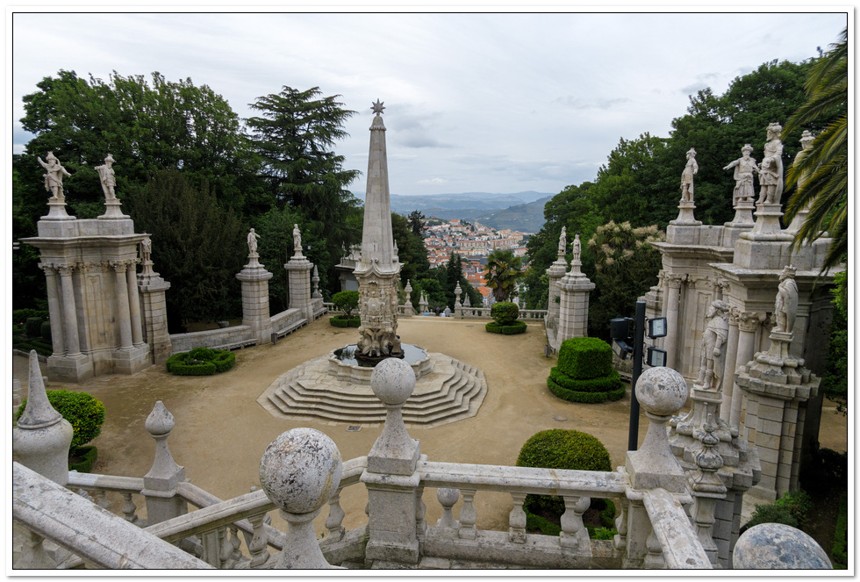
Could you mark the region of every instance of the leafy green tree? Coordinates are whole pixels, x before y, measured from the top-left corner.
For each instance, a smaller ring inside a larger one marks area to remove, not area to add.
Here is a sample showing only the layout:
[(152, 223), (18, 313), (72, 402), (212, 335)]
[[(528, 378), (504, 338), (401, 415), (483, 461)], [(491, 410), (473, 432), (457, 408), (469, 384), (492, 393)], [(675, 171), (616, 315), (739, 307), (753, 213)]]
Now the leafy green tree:
[(792, 220), (800, 210), (809, 207), (809, 212), (795, 239), (796, 245), (818, 239), (826, 230), (834, 240), (825, 259), (824, 269), (834, 266), (848, 258), (848, 118), (847, 114), (848, 94), (848, 35), (846, 27), (841, 34), (839, 42), (833, 45), (830, 51), (811, 66), (805, 86), (807, 99), (789, 120), (783, 131), (784, 137), (801, 129), (811, 129), (824, 126), (809, 150), (797, 156), (786, 177), (786, 190), (794, 189), (786, 207), (786, 221)]
[(195, 185), (177, 170), (158, 172), (144, 190), (128, 197), (124, 204), (135, 218), (138, 230), (149, 233), (152, 240), (152, 259), (158, 272), (172, 285), (166, 297), (169, 329), (174, 333), (183, 331), (188, 322), (217, 320), (241, 314), (241, 288), (235, 276), (241, 269), (247, 257), (246, 235), (247, 231), (233, 211), (223, 207), (206, 181)]
[(522, 275), (522, 259), (514, 255), (513, 251), (506, 249), (498, 249), (491, 252), (488, 256), (485, 278), (487, 287), (493, 290), (493, 294), (496, 301), (507, 301), (516, 296), (516, 284)]
[(392, 212), (392, 230), (395, 243), (398, 248), (398, 254), (401, 265), (400, 279), (403, 286), (410, 280), (414, 283), (418, 280), (429, 276), (430, 267), (426, 249), (420, 234), (415, 234), (407, 218)]
[(343, 170), (344, 157), (329, 149), (347, 134), (343, 128), (344, 122), (356, 112), (342, 108), (336, 96), (323, 97), (319, 88), (315, 87), (302, 91), (285, 86), (280, 93), (261, 96), (250, 106), (262, 115), (248, 119), (247, 124), (251, 131), (252, 145), (261, 162), (260, 172), (265, 178), (272, 204), (281, 207), (288, 205), (300, 211), (306, 218), (307, 233), (303, 231), (303, 237), (316, 238), (317, 260), (321, 279), (335, 280), (333, 269), (342, 249), (356, 242), (359, 234), (351, 217), (357, 213), (359, 202), (346, 187), (359, 175), (358, 170)]
[(270, 310), (272, 314), (279, 313), (287, 309), (289, 304), (288, 283), (288, 275), (283, 265), (287, 262), (292, 255), (293, 249), (292, 232), (294, 224), (298, 224), (304, 233), (304, 218), (295, 210), (289, 207), (279, 208), (274, 207), (253, 220), (252, 225), (260, 236), (258, 245), (259, 261), (274, 275), (269, 281), (269, 292)]
[(423, 230), (425, 225), (425, 220), (426, 218), (424, 214), (417, 210), (413, 210), (408, 216), (409, 227), (414, 234), (420, 237), (422, 237)]
[(842, 271), (834, 276), (836, 287), (833, 291), (834, 316), (831, 326), (831, 336), (826, 370), (821, 385), (824, 394), (840, 404), (840, 408), (845, 412), (848, 399), (848, 280), (847, 271)]
[(589, 312), (589, 335), (608, 339), (609, 320), (614, 317), (632, 315), (636, 298), (647, 292), (650, 287), (656, 283), (661, 264), (661, 254), (651, 243), (663, 240), (666, 235), (655, 226), (633, 228), (627, 221), (619, 224), (612, 221), (597, 228), (587, 244), (594, 257), (595, 269), (593, 281), (596, 285), (595, 294), (591, 296)]

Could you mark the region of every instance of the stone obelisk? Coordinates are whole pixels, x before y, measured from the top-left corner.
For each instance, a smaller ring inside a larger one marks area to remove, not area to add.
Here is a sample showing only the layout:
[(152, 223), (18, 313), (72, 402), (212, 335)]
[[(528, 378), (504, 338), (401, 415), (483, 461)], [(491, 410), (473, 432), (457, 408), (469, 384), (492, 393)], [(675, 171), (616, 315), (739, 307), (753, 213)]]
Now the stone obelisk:
[(383, 104), (378, 100), (373, 105), (374, 118), (370, 130), (370, 144), (361, 251), (361, 257), (355, 267), (354, 274), (359, 284), (361, 325), (359, 331), (357, 358), (371, 361), (391, 357), (402, 357), (403, 353), (397, 331), (397, 309), (398, 305), (397, 286), (401, 266), (395, 250), (392, 231), (385, 133), (386, 129), (382, 120)]

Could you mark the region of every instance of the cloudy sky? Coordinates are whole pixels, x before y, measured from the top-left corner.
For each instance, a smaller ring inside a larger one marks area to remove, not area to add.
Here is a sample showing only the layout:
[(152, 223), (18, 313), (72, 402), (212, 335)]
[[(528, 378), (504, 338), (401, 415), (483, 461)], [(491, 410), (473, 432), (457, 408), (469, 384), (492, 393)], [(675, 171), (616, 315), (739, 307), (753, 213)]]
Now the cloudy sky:
[(344, 107), (358, 112), (345, 126), (351, 137), (337, 143), (335, 150), (346, 157), (345, 168), (362, 170), (362, 177), (351, 185), (352, 191), (364, 191), (372, 101), (384, 100), (391, 190), (393, 194), (427, 194), (475, 191), (510, 193), (528, 190), (556, 193), (569, 184), (591, 180), (621, 137), (632, 139), (645, 132), (668, 137), (672, 119), (685, 114), (690, 95), (708, 86), (721, 95), (732, 80), (773, 59), (799, 61), (813, 57), (836, 41), (847, 20), (845, 12), (788, 12), (747, 6), (750, 12), (483, 13), (145, 13), (16, 12), (12, 19), (12, 151), (20, 153), (30, 136), (21, 129), (22, 96), (35, 91), (37, 82), (63, 69), (107, 79), (112, 70), (124, 76), (160, 72), (173, 81), (189, 76), (196, 85), (206, 84), (227, 99), (240, 118), (252, 115), (247, 104), (286, 85), (303, 90), (317, 85), (325, 95), (339, 95)]

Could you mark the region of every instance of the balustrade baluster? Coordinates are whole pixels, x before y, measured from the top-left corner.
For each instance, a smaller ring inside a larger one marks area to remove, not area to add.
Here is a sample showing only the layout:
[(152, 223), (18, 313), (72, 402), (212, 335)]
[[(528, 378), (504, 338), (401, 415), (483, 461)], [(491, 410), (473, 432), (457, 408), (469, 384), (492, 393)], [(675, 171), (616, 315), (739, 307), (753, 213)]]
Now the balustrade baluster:
[(560, 520), (562, 532), (559, 539), (561, 547), (576, 549), (578, 552), (591, 553), (590, 541), (587, 530), (584, 525), (582, 517), (584, 512), (588, 509), (591, 501), (589, 497), (567, 496), (563, 496), (565, 511)]
[(345, 529), (342, 524), (345, 514), (340, 504), (340, 495), (343, 488), (339, 488), (337, 492), (329, 499), (329, 513), (325, 523), (328, 533), (328, 537), (332, 538), (336, 541), (341, 540), (345, 533)]
[(220, 553), (221, 569), (234, 569), (236, 561), (233, 555), (233, 545), (231, 539), (231, 530), (225, 527), (222, 531), (222, 535)]
[(130, 492), (122, 492), (123, 502), (121, 510), (125, 519), (132, 524), (138, 524), (139, 519), (136, 513), (137, 508), (133, 500), (132, 493)]
[(509, 538), (512, 543), (526, 543), (526, 531), (527, 517), (523, 508), (523, 504), (526, 497), (526, 493), (511, 493), (513, 501), (513, 507), (509, 516)]
[(222, 568), (222, 546), (224, 535), (224, 528), (210, 531), (202, 533), (200, 537), (202, 542), (203, 552), (202, 559), (209, 564), (218, 569)]
[(423, 501), (423, 497), (424, 487), (417, 487), (415, 493), (417, 497), (416, 510), (416, 536), (420, 544), (424, 543), (427, 525), (425, 521), (426, 506)]
[(647, 554), (644, 559), (643, 566), (646, 569), (665, 569), (666, 566), (661, 547), (653, 528), (646, 541)]
[(452, 528), (457, 528), (460, 524), (454, 519), (452, 509), (460, 497), (460, 490), (453, 488), (439, 488), (437, 491), (437, 499), (442, 507), (443, 511), (442, 515), (437, 522), (437, 527)]
[(477, 534), (475, 525), (477, 516), (474, 504), (474, 497), (477, 490), (473, 489), (461, 489), (461, 493), (463, 497), (463, 505), (460, 512), (460, 526), (458, 534), (460, 538), (469, 539), (475, 539)]
[(615, 526), (618, 533), (613, 537), (613, 546), (616, 552), (620, 555), (625, 555), (627, 544), (627, 520), (628, 502), (625, 496), (616, 501), (622, 506), (619, 514), (615, 521)]
[(264, 567), (269, 558), (269, 554), (267, 550), (268, 539), (264, 524), (265, 512), (248, 518), (253, 527), (253, 535), (251, 540), (248, 544), (248, 548), (251, 555), (250, 568), (257, 569)]

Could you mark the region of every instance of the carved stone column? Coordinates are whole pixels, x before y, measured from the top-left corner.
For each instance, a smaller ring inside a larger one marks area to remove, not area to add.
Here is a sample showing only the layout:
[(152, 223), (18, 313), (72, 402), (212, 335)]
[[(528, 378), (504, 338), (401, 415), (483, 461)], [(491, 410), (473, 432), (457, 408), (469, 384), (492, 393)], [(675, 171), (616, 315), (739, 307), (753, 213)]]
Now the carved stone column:
[(126, 274), (126, 286), (128, 290), (130, 310), (130, 319), (132, 338), (132, 342), (134, 346), (141, 346), (143, 343), (140, 301), (137, 283), (137, 275), (134, 261), (128, 263)]
[(65, 353), (64, 332), (62, 321), (62, 305), (60, 297), (60, 293), (59, 284), (56, 271), (53, 265), (46, 265), (40, 264), (46, 276), (48, 303), (53, 352), (53, 356), (61, 356)]
[(60, 274), (61, 289), (62, 297), (62, 311), (63, 317), (64, 339), (66, 350), (66, 355), (73, 357), (81, 355), (77, 321), (77, 312), (72, 274), (73, 267), (69, 265), (61, 265), (57, 267)]
[(176, 463), (167, 445), (167, 440), (175, 425), (174, 418), (159, 399), (146, 420), (145, 427), (156, 443), (153, 465), (144, 477), (144, 488), (141, 492), (146, 500), (148, 526), (185, 514), (188, 506), (177, 493), (177, 485), (185, 479), (184, 468)]
[(133, 347), (132, 338), (131, 314), (130, 309), (126, 274), (128, 266), (125, 262), (113, 262), (111, 265), (115, 272), (115, 284), (117, 315), (120, 333), (120, 349), (125, 350), (129, 350)]
[(720, 418), (726, 423), (730, 424), (732, 398), (734, 391), (734, 379), (737, 363), (737, 357), (739, 338), (739, 329), (738, 325), (739, 317), (739, 311), (735, 308), (730, 309), (728, 318), (729, 328), (728, 336), (725, 349), (726, 356), (722, 387), (723, 391), (722, 402), (720, 409)]
[(665, 277), (665, 283), (666, 309), (665, 314), (667, 321), (667, 334), (664, 341), (664, 346), (667, 353), (667, 359), (666, 366), (670, 368), (674, 368), (677, 361), (677, 347), (680, 295), (681, 286), (683, 282), (683, 276), (676, 274), (667, 274)]
[[(751, 361), (755, 353), (755, 341), (756, 333), (764, 318), (764, 314), (756, 312), (739, 312), (738, 317), (739, 339), (736, 354), (736, 367), (738, 362), (744, 363)], [(737, 387), (737, 383), (735, 382), (732, 390), (731, 411), (729, 425), (735, 429), (739, 428), (742, 399), (742, 392)], [(732, 378), (736, 378), (736, 374), (732, 374)], [(747, 435), (743, 435), (745, 439)]]

